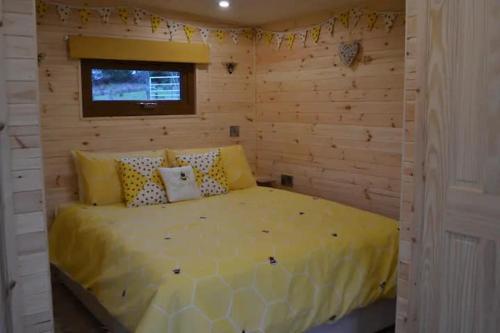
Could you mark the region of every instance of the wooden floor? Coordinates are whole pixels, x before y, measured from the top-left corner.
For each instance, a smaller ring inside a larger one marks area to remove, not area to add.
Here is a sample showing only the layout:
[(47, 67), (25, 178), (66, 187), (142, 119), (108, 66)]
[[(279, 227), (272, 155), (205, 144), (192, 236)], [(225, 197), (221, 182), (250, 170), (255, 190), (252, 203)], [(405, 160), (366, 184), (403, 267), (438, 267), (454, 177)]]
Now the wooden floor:
[(53, 293), (55, 333), (84, 333), (107, 332), (93, 316), (73, 295), (66, 287), (57, 281), (53, 281), (52, 289)]
[[(54, 281), (52, 286), (53, 290), (53, 294), (55, 327), (55, 333), (97, 333), (108, 332), (93, 316), (73, 295), (65, 286), (55, 281)], [(395, 329), (391, 328), (377, 333), (393, 333)]]

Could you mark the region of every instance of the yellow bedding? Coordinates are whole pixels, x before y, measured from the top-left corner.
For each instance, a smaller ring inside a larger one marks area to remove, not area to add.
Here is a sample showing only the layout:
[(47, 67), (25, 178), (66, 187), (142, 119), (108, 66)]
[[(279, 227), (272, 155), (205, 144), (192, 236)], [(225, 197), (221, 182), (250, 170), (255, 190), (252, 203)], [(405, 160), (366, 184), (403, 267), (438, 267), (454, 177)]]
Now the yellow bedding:
[(326, 200), (275, 189), (255, 187), (195, 201), (127, 209), (122, 205), (93, 207), (76, 204), (61, 210), (50, 231), (50, 256), (53, 263), (88, 290), (130, 331), (143, 332), (202, 333), (250, 332), (283, 333), (300, 332), (333, 318), (338, 319), (353, 309), (367, 305), (380, 298), (395, 297), (395, 289), (398, 243), (398, 226), (394, 220)]

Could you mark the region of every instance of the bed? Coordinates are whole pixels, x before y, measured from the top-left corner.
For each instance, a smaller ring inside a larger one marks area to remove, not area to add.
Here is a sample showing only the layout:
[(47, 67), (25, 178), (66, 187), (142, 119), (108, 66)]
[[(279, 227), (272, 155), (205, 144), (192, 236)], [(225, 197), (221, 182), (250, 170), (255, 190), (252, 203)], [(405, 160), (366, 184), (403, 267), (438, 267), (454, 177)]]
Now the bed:
[(396, 275), (398, 244), (398, 225), (394, 220), (327, 200), (271, 188), (254, 187), (198, 200), (128, 209), (122, 204), (95, 207), (81, 204), (72, 204), (60, 210), (50, 230), (50, 256), (52, 264), (68, 282), (80, 290), (81, 298), (89, 297), (116, 321), (118, 329), (131, 332), (172, 332), (176, 333), (211, 332), (217, 333), (236, 332), (326, 332), (325, 327), (345, 322), (345, 318), (377, 304), (381, 313), (392, 307), (396, 291)]

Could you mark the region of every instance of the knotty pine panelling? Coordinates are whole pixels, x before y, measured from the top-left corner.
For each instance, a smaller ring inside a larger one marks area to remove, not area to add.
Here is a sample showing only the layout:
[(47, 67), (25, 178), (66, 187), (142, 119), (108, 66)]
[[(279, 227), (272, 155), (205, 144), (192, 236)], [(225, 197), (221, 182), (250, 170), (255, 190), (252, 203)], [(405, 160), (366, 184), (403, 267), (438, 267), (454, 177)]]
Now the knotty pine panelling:
[(7, 160), (2, 160), (10, 169), (11, 181), (0, 181), (1, 185), (11, 187), (12, 193), (9, 197), (13, 207), (4, 207), (8, 211), (12, 211), (13, 221), (15, 234), (8, 237), (15, 239), (17, 262), (15, 275), (11, 278), (17, 282), (12, 299), (15, 316), (14, 328), (16, 332), (49, 332), (53, 330), (51, 296), (44, 205), (44, 192), (38, 97), (38, 80), (36, 34), (36, 18), (33, 0), (3, 0), (3, 25), (0, 29), (0, 48), (3, 74), (0, 80), (5, 80), (6, 109), (2, 104), (0, 112), (8, 111), (7, 131), (9, 140), (10, 167)]
[[(220, 43), (210, 37), (210, 64), (197, 66), (197, 116), (108, 119), (89, 120), (80, 118), (79, 61), (68, 60), (66, 35), (75, 34), (129, 38), (168, 40), (165, 25), (157, 32), (153, 34), (147, 19), (140, 25), (129, 24), (125, 26), (117, 17), (113, 17), (109, 24), (103, 25), (97, 17), (91, 17), (90, 22), (83, 27), (79, 25), (78, 16), (63, 24), (52, 10), (38, 22), (38, 46), (43, 58), (39, 68), (40, 82), (42, 129), (42, 143), (44, 151), (45, 180), (49, 218), (57, 205), (77, 199), (77, 183), (74, 169), (69, 150), (76, 149), (99, 151), (123, 151), (167, 148), (205, 147), (241, 143), (245, 148), (250, 162), (255, 168), (255, 141), (254, 102), (255, 98), (254, 77), (254, 42), (242, 37), (236, 46), (227, 35), (225, 42)], [(232, 125), (240, 126), (240, 138), (229, 138), (229, 127)], [(222, 63), (232, 61), (238, 64), (234, 73), (229, 75)], [(178, 31), (174, 40), (186, 41), (183, 31)], [(201, 42), (198, 35), (192, 42)]]
[(414, 220), (414, 192), (415, 188), (414, 175), (415, 116), (417, 89), (416, 85), (417, 37), (417, 31), (416, 0), (406, 0), (406, 29), (405, 38), (406, 42), (405, 63), (405, 83), (403, 137), (402, 177), (401, 196), (400, 227), (400, 245), (398, 275), (398, 291), (396, 325), (397, 332), (414, 332), (416, 326), (414, 290), (416, 279), (415, 264), (412, 259), (416, 240)]
[[(294, 176), (294, 190), (323, 197), (395, 218), (399, 217), (403, 112), (404, 58), (404, 20), (400, 16), (390, 34), (382, 30), (382, 22), (377, 22), (378, 29), (368, 32), (364, 18), (350, 34), (338, 22), (333, 38), (324, 30), (318, 44), (308, 41), (305, 48), (296, 40), (293, 49), (289, 50), (284, 43), (279, 51), (262, 41), (257, 45), (256, 52), (257, 73), (256, 79), (257, 159), (257, 168), (260, 175), (269, 176), (279, 181), (281, 173)], [(338, 57), (338, 46), (340, 41), (360, 40), (362, 47), (357, 64), (352, 68), (343, 67)], [(284, 27), (293, 28), (295, 22), (284, 23), (275, 29)], [(317, 18), (308, 23), (318, 22)]]

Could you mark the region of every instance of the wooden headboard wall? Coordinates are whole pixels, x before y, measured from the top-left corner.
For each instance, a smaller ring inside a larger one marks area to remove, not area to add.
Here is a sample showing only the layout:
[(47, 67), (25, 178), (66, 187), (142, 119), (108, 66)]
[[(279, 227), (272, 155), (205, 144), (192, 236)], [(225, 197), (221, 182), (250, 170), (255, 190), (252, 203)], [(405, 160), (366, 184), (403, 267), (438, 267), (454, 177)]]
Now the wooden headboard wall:
[[(326, 32), (322, 33), (318, 44), (308, 41), (305, 49), (297, 39), (292, 51), (283, 45), (280, 51), (260, 42), (256, 48), (257, 62), (256, 88), (257, 92), (256, 114), (257, 126), (257, 166), (259, 173), (279, 179), (281, 174), (294, 175), (294, 190), (328, 198), (396, 218), (399, 216), (404, 82), (404, 18), (399, 16), (391, 33), (384, 32), (381, 18), (372, 32), (367, 29), (367, 23), (364, 16), (350, 35), (338, 21), (333, 38)], [(358, 58), (359, 62), (352, 68), (344, 67), (338, 59), (338, 46), (340, 41), (360, 40), (361, 52)], [(274, 29), (314, 24), (329, 17), (327, 12), (323, 16), (306, 18), (292, 22), (284, 22), (268, 27)]]
[[(338, 23), (334, 37), (324, 33), (316, 46), (309, 40), (305, 49), (298, 40), (291, 51), (283, 44), (280, 51), (264, 42), (259, 42), (254, 50), (254, 43), (242, 37), (236, 46), (229, 39), (222, 43), (211, 41), (211, 64), (197, 69), (197, 89), (198, 117), (146, 119), (82, 120), (80, 114), (78, 61), (68, 60), (65, 36), (71, 34), (165, 40), (164, 29), (152, 34), (149, 23), (125, 26), (114, 16), (106, 27), (94, 16), (84, 28), (75, 20), (62, 24), (51, 10), (38, 26), (39, 52), (43, 54), (40, 70), (40, 82), (42, 117), (42, 131), (48, 211), (49, 215), (57, 205), (76, 199), (77, 186), (69, 149), (76, 149), (119, 151), (169, 147), (177, 148), (242, 143), (257, 174), (274, 177), (278, 182), (282, 174), (294, 175), (294, 190), (324, 197), (397, 218), (399, 214), (403, 111), (404, 45), (404, 21), (399, 17), (391, 33), (384, 32), (381, 19), (373, 31), (368, 32), (364, 18), (350, 34)], [(361, 39), (362, 50), (354, 69), (343, 67), (339, 62), (337, 48), (340, 41)], [(315, 23), (323, 18), (311, 18), (303, 21), (285, 22), (269, 27), (278, 29)], [(229, 61), (238, 63), (236, 71), (230, 76), (222, 64)], [(229, 138), (230, 125), (240, 125), (240, 138)], [(174, 40), (185, 41), (184, 32), (178, 31)]]
[[(124, 25), (113, 15), (109, 24), (103, 26), (98, 17), (92, 16), (89, 23), (82, 28), (77, 19), (62, 23), (52, 10), (45, 17), (40, 20), (38, 27), (38, 47), (43, 59), (39, 67), (42, 126), (42, 142), (43, 146), (46, 192), (49, 220), (56, 206), (77, 199), (77, 184), (73, 165), (69, 151), (73, 149), (104, 151), (122, 151), (167, 148), (202, 147), (240, 143), (244, 145), (250, 162), (254, 167), (255, 157), (254, 101), (254, 52), (253, 42), (243, 37), (237, 45), (228, 40), (222, 43), (215, 42), (211, 43), (210, 60), (212, 64), (197, 66), (197, 116), (172, 118), (120, 119), (85, 120), (80, 118), (79, 73), (79, 61), (68, 60), (66, 35), (73, 34), (127, 38), (168, 40), (164, 28), (153, 34), (147, 19), (140, 25)], [(233, 74), (229, 75), (222, 63), (231, 61), (238, 62), (238, 68)], [(229, 128), (232, 124), (240, 126), (240, 138), (229, 138)], [(178, 31), (174, 40), (185, 41), (184, 32)], [(194, 38), (193, 42), (202, 42)]]

